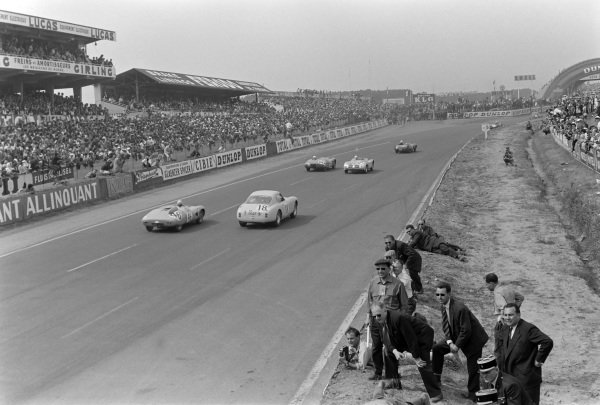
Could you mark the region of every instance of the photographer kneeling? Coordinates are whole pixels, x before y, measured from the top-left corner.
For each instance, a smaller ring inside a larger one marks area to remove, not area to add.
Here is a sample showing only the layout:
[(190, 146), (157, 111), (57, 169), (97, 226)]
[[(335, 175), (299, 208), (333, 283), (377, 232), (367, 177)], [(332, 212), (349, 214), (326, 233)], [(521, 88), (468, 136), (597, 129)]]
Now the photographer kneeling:
[(348, 345), (341, 348), (339, 352), (340, 361), (344, 362), (349, 369), (364, 370), (365, 366), (371, 361), (371, 348), (368, 347), (367, 342), (361, 342), (360, 333), (355, 327), (349, 327), (345, 333)]

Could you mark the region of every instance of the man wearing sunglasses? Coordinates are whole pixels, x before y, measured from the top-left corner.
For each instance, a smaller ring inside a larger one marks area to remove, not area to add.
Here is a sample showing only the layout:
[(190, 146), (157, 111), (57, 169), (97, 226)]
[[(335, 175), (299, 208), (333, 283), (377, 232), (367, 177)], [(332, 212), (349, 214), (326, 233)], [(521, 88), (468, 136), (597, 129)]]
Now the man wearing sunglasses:
[[(408, 314), (408, 297), (405, 288), (401, 281), (391, 275), (391, 262), (383, 257), (374, 263), (377, 274), (370, 282), (367, 297), (368, 319), (372, 342), (372, 354), (375, 372), (368, 380), (381, 380), (384, 366), (382, 350), (383, 350), (382, 327), (375, 316), (371, 312), (372, 305), (377, 302), (382, 304), (388, 311), (401, 311)], [(399, 386), (399, 378), (397, 367), (393, 367), (390, 362), (386, 362), (386, 378), (389, 379), (397, 380)]]
[(468, 393), (462, 396), (476, 402), (476, 393), (479, 389), (478, 367), (477, 360), (482, 357), (482, 350), (489, 337), (478, 320), (466, 305), (451, 296), (451, 285), (446, 282), (439, 282), (436, 287), (436, 298), (441, 305), (442, 319), (442, 326), (445, 340), (437, 343), (433, 346), (432, 353), (433, 372), (440, 381), (444, 363), (444, 356), (449, 353), (456, 353), (461, 349), (467, 358), (468, 384)]

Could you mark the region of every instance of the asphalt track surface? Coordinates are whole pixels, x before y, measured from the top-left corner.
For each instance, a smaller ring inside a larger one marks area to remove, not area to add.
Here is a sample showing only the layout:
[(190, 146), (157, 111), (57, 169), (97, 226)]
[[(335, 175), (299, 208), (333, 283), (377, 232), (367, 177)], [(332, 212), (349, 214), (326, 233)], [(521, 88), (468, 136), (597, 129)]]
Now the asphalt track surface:
[[(392, 126), (347, 139), (294, 152), (241, 166), (224, 169), (187, 181), (97, 206), (38, 221), (0, 234), (0, 401), (10, 404), (289, 404), (372, 275), (372, 264), (381, 249), (384, 234), (398, 235), (445, 165), (462, 145), (481, 131), (481, 121), (444, 123), (423, 123), (401, 128)], [(283, 222), (279, 228), (264, 226), (240, 228), (234, 212), (252, 190), (274, 189), (299, 198), (299, 217)], [(204, 223), (187, 227), (181, 232), (146, 232), (140, 218), (153, 207), (182, 198), (189, 205), (202, 204), (208, 208)], [(367, 174), (343, 174), (342, 163), (356, 154), (375, 158), (375, 170)], [(312, 155), (335, 155), (338, 167), (332, 171), (307, 173), (301, 164)], [(395, 154), (393, 148), (399, 139), (419, 144), (417, 154)]]

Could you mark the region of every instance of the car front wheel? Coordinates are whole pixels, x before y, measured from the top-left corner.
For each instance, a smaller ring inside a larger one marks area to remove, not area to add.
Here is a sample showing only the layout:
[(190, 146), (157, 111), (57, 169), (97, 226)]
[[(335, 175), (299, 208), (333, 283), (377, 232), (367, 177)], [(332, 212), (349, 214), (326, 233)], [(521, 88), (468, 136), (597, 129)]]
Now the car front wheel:
[(242, 227), (246, 227), (247, 225), (247, 223), (242, 221), (239, 221), (239, 225)]
[(198, 219), (196, 221), (197, 224), (199, 224), (203, 222), (203, 219), (205, 215), (205, 211), (203, 209), (199, 214)]
[(153, 230), (153, 226), (147, 226), (145, 227), (148, 232), (152, 232)]

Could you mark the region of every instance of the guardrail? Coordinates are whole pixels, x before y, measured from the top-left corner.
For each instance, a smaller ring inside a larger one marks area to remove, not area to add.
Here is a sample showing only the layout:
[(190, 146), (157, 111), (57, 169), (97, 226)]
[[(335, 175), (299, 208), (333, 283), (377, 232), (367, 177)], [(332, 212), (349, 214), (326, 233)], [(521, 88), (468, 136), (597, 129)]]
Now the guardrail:
[(551, 133), (554, 139), (559, 145), (563, 147), (571, 153), (573, 157), (591, 169), (600, 174), (600, 152), (597, 148), (587, 153), (581, 150), (577, 144), (574, 151), (572, 141), (566, 138), (563, 134), (558, 132), (555, 127), (551, 127)]

